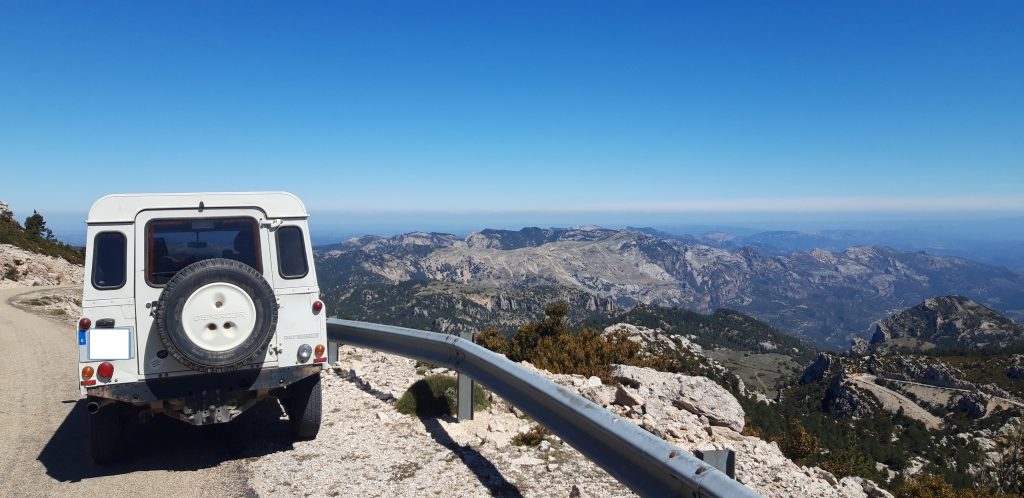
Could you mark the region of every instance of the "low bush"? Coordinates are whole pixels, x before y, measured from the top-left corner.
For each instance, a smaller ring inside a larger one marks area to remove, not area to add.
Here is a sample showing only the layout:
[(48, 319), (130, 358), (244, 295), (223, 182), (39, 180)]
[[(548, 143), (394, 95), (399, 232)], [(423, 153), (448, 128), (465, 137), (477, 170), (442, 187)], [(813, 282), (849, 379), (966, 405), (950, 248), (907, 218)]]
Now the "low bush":
[(797, 463), (802, 463), (809, 457), (818, 453), (819, 449), (819, 443), (817, 438), (808, 432), (805, 428), (798, 420), (792, 419), (782, 437), (777, 439), (778, 447), (786, 457)]
[(14, 281), (18, 281), (20, 277), (16, 267), (9, 265), (5, 265), (5, 270), (3, 275), (3, 279)]
[(543, 441), (545, 437), (551, 434), (544, 426), (536, 425), (526, 432), (515, 435), (511, 440), (511, 444), (518, 446), (529, 446), (531, 447), (539, 445)]
[[(447, 415), (455, 415), (457, 410), (457, 398), (458, 386), (456, 377), (444, 375), (431, 375), (417, 381), (410, 386), (396, 402), (396, 408), (400, 413), (425, 417), (435, 417)], [(479, 385), (475, 385), (473, 400), (474, 410), (486, 409), (490, 403), (486, 392)]]

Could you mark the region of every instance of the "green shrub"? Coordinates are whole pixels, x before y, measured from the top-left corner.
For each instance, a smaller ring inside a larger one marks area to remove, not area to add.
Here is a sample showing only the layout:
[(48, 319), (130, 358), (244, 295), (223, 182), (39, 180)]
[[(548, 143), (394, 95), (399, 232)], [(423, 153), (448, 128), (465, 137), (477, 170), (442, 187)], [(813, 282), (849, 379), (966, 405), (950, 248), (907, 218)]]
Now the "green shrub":
[(851, 476), (861, 476), (876, 474), (875, 463), (863, 453), (851, 448), (845, 448), (831, 452), (819, 462), (819, 466), (839, 478)]
[(3, 279), (14, 281), (19, 281), (19, 275), (16, 268), (10, 265), (5, 265), (5, 269)]
[[(446, 415), (455, 415), (457, 408), (457, 378), (445, 375), (431, 375), (417, 381), (411, 385), (399, 399), (395, 405), (398, 412), (408, 415), (416, 415), (422, 417), (434, 417)], [(473, 400), (474, 409), (479, 410), (489, 407), (489, 398), (481, 386), (475, 384)]]
[(969, 490), (959, 491), (944, 480), (942, 476), (931, 474), (919, 474), (905, 481), (902, 485), (895, 489), (893, 494), (897, 498), (965, 498), (977, 496), (984, 496), (984, 494), (977, 494), (973, 493)]
[(496, 352), (500, 354), (509, 355), (509, 340), (496, 329), (492, 327), (482, 331), (475, 336), (475, 342), (480, 345), (489, 350)]
[(511, 440), (511, 444), (518, 446), (528, 446), (533, 447), (538, 445), (543, 441), (545, 437), (551, 434), (546, 428), (540, 425), (536, 425), (526, 432), (515, 435)]
[(786, 457), (797, 463), (803, 463), (805, 459), (818, 452), (818, 439), (808, 432), (802, 424), (797, 420), (791, 418), (788, 428), (782, 437), (777, 441), (779, 448)]
[(621, 332), (604, 335), (594, 329), (586, 328), (577, 332), (570, 331), (565, 321), (568, 309), (564, 300), (545, 306), (546, 317), (541, 321), (523, 325), (509, 338), (504, 337), (495, 329), (487, 329), (478, 334), (475, 342), (489, 349), (507, 356), (514, 362), (527, 361), (537, 367), (554, 373), (596, 376), (606, 383), (614, 383), (611, 373), (611, 364), (624, 364), (673, 372), (681, 370), (682, 364), (678, 359), (665, 355), (650, 357), (641, 354), (641, 344), (628, 339), (628, 335)]

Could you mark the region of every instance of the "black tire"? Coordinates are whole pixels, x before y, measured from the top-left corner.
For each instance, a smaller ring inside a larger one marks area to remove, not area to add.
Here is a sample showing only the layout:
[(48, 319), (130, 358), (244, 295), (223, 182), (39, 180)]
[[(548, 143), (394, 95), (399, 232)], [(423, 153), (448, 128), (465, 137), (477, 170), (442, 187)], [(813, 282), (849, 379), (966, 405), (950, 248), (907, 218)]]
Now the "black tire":
[(125, 447), (123, 431), (124, 425), (119, 408), (115, 403), (101, 407), (96, 413), (89, 414), (90, 448), (92, 458), (96, 464), (109, 464), (120, 460), (123, 456)]
[[(155, 323), (161, 342), (170, 355), (184, 365), (194, 370), (204, 372), (224, 372), (238, 369), (249, 363), (259, 362), (275, 332), (278, 318), (278, 304), (272, 288), (260, 273), (248, 265), (234, 260), (219, 258), (213, 258), (193, 263), (176, 273), (167, 283), (159, 298), (155, 313)], [(188, 338), (182, 324), (182, 310), (187, 300), (195, 291), (208, 284), (221, 282), (232, 284), (243, 290), (252, 300), (255, 307), (255, 326), (250, 335), (240, 345), (225, 351), (212, 351), (201, 347)]]
[(286, 388), (287, 397), (283, 400), (289, 419), (289, 429), (292, 436), (297, 439), (306, 440), (314, 439), (317, 435), (321, 425), (322, 411), (322, 390), (320, 373), (318, 373), (293, 384)]

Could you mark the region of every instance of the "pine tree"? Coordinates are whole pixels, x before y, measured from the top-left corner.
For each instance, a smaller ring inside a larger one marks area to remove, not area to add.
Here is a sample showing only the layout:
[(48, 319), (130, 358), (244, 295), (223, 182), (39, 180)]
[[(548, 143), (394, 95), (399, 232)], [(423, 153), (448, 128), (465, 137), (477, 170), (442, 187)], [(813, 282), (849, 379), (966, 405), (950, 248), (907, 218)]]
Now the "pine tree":
[(46, 222), (42, 215), (34, 210), (32, 215), (26, 218), (24, 226), (26, 233), (32, 236), (52, 241), (54, 238), (52, 231), (46, 226)]

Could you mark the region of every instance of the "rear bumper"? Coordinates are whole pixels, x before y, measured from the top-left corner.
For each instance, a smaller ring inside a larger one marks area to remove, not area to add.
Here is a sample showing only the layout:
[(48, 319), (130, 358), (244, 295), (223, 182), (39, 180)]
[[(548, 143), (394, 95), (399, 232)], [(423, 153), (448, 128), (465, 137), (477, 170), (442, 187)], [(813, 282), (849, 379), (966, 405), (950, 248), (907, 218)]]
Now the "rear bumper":
[(322, 363), (315, 364), (210, 374), (204, 373), (189, 375), (145, 380), (137, 382), (92, 386), (85, 388), (88, 396), (132, 403), (141, 403), (164, 400), (205, 398), (214, 399), (230, 397), (236, 393), (278, 389), (319, 373), (322, 369)]

